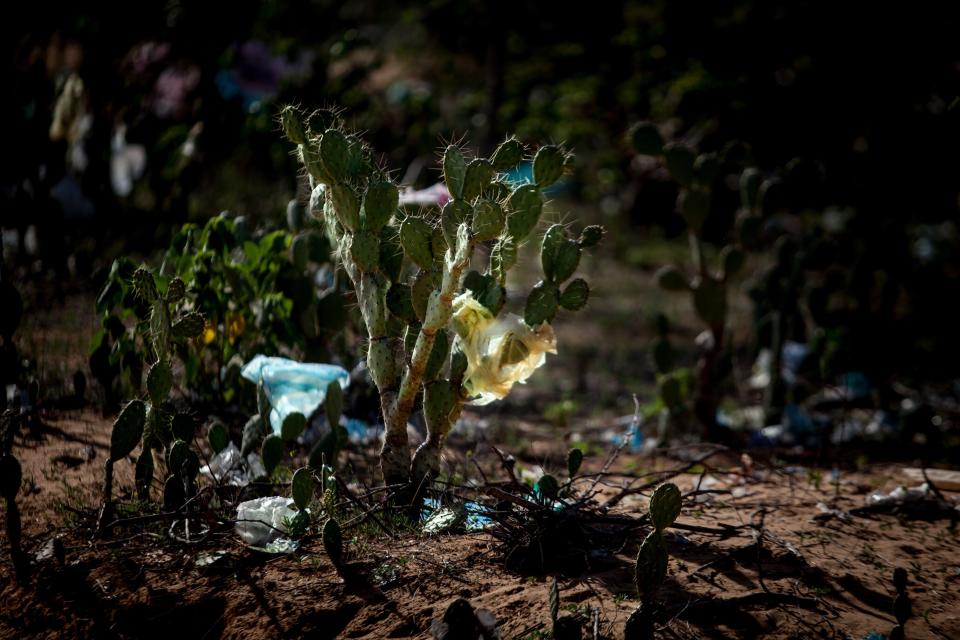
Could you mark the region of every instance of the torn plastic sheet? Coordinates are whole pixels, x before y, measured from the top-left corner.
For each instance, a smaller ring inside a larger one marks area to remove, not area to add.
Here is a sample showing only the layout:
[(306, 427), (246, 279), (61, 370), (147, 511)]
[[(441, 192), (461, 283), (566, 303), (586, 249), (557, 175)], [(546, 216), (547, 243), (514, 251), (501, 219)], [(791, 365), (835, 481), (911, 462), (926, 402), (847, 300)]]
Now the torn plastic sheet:
[(230, 442), (228, 446), (213, 457), (208, 464), (201, 467), (200, 474), (219, 484), (242, 487), (257, 479), (266, 475), (260, 456), (254, 452), (248, 454), (245, 465), (240, 451), (234, 443)]
[(253, 546), (264, 546), (286, 534), (285, 522), (293, 519), (298, 513), (293, 507), (294, 502), (291, 498), (272, 496), (241, 502), (237, 507), (237, 521), (235, 527), (236, 532), (246, 544)]
[(442, 506), (437, 498), (426, 498), (421, 513), (421, 517), (425, 522), (425, 531), (428, 526), (431, 532), (438, 532), (450, 529), (459, 524), (463, 513), (462, 523), (466, 531), (479, 531), (494, 523), (487, 515), (488, 509), (483, 505), (473, 501), (467, 501), (460, 507), (455, 508)]
[(300, 413), (308, 418), (324, 401), (327, 386), (334, 381), (338, 381), (343, 389), (349, 386), (350, 379), (348, 370), (335, 365), (316, 363), (302, 363), (279, 357), (270, 357), (258, 354), (240, 370), (242, 377), (258, 385), (262, 382), (271, 406), (270, 419), (271, 427), (274, 433), (279, 433), (286, 417), (292, 413)]

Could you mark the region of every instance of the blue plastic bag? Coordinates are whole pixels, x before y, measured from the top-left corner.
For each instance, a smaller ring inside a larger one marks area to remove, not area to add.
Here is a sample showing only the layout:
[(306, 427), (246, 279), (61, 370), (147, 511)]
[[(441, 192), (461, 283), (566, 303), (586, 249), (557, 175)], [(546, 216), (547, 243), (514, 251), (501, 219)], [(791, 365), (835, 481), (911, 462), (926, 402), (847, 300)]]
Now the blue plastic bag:
[(307, 418), (323, 403), (327, 386), (334, 381), (338, 381), (343, 389), (348, 388), (350, 380), (348, 371), (336, 365), (316, 363), (301, 363), (286, 358), (257, 355), (241, 369), (241, 376), (255, 384), (263, 383), (266, 394), (271, 404), (270, 421), (272, 430), (276, 433), (280, 432), (284, 420), (292, 413), (301, 413)]

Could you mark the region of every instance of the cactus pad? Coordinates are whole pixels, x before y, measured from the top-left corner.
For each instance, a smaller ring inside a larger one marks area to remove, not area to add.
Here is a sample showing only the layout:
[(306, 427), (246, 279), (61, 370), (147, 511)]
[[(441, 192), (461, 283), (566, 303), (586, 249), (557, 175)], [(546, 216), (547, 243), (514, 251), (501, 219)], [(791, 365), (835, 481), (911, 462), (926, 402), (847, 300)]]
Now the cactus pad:
[(114, 423), (111, 435), (111, 442), (110, 461), (116, 461), (124, 458), (132, 452), (141, 439), (146, 421), (146, 404), (140, 400), (132, 400), (123, 409)]
[(674, 483), (665, 483), (656, 488), (650, 500), (649, 509), (651, 520), (655, 528), (659, 531), (663, 531), (666, 527), (671, 526), (678, 516), (681, 509), (681, 492)]

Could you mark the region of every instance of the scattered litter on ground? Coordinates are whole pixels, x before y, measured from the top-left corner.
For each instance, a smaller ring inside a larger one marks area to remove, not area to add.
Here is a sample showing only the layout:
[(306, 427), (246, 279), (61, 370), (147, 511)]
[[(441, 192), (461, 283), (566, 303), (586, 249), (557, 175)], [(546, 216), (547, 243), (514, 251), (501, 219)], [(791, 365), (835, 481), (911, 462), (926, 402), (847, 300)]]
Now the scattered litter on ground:
[(250, 500), (240, 503), (237, 507), (237, 521), (235, 527), (237, 533), (245, 543), (251, 546), (264, 546), (280, 537), (286, 532), (285, 521), (289, 521), (297, 515), (297, 511), (292, 508), (293, 500), (289, 498), (278, 496), (272, 496)]

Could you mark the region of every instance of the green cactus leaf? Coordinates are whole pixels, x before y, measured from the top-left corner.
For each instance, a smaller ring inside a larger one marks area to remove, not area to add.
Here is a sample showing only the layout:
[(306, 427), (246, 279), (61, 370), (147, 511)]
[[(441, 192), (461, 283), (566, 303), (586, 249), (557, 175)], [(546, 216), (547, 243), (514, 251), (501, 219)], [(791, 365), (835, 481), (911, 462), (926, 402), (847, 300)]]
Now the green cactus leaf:
[(118, 461), (129, 455), (141, 440), (146, 420), (146, 404), (140, 400), (132, 400), (126, 405), (118, 416), (114, 423), (111, 436), (110, 461)]
[(564, 308), (571, 311), (576, 311), (581, 309), (586, 305), (589, 298), (590, 290), (589, 286), (586, 281), (581, 278), (578, 278), (571, 281), (566, 287), (560, 295), (558, 302)]
[(175, 475), (179, 475), (182, 467), (188, 456), (189, 448), (189, 444), (185, 441), (177, 439), (173, 443), (169, 449), (167, 459), (168, 471)]
[(490, 275), (484, 275), (472, 270), (465, 276), (463, 284), (464, 288), (470, 291), (475, 299), (496, 315), (504, 305), (506, 296), (504, 288), (500, 285), (496, 278)]
[(286, 218), (288, 229), (291, 233), (299, 233), (303, 228), (306, 212), (306, 208), (296, 199), (291, 199), (288, 203), (286, 211)]
[(281, 429), (281, 439), (285, 442), (292, 442), (303, 433), (306, 427), (306, 418), (302, 413), (294, 412), (287, 415), (282, 424)]
[(347, 230), (351, 232), (357, 232), (360, 228), (360, 202), (356, 194), (352, 188), (345, 184), (334, 184), (329, 187), (334, 207), (334, 212), (339, 223)]
[(366, 231), (360, 231), (350, 236), (350, 248), (351, 256), (361, 272), (366, 273), (377, 271), (379, 266), (380, 252), (379, 238)]
[(146, 267), (139, 267), (133, 274), (132, 279), (133, 291), (139, 298), (148, 304), (152, 304), (158, 299), (159, 295), (154, 277)]
[(663, 146), (663, 154), (667, 168), (673, 178), (683, 186), (688, 186), (692, 185), (694, 176), (694, 154), (690, 147), (682, 143), (674, 142), (670, 142)]
[(196, 428), (196, 423), (192, 414), (178, 412), (173, 416), (172, 423), (172, 432), (174, 437), (180, 439), (190, 442), (194, 439)]
[(339, 131), (335, 129), (327, 129), (320, 140), (319, 155), (327, 174), (336, 182), (342, 182), (349, 178), (352, 152), (350, 148), (350, 144), (346, 137)]
[(229, 444), (229, 435), (226, 428), (222, 423), (218, 421), (211, 424), (208, 430), (207, 438), (213, 452), (217, 454), (224, 450)]
[(555, 477), (549, 474), (543, 474), (535, 486), (535, 490), (543, 501), (552, 501), (556, 499), (559, 493), (559, 483)]
[(265, 435), (265, 423), (261, 415), (254, 415), (249, 418), (244, 427), (242, 432), (241, 449), (241, 453), (244, 458), (250, 453), (258, 449)]
[(468, 360), (465, 354), (460, 350), (455, 348), (451, 356), (450, 375), (451, 381), (455, 384), (459, 384), (462, 380), (468, 366)]
[(395, 284), (388, 289), (387, 298), (387, 305), (390, 313), (406, 324), (416, 323), (418, 318), (413, 305), (411, 289), (410, 285), (399, 284)]
[(686, 276), (677, 268), (672, 265), (665, 265), (656, 272), (654, 278), (659, 286), (666, 291), (678, 291), (687, 290), (691, 287)]
[(339, 382), (335, 380), (328, 384), (325, 396), (324, 406), (327, 423), (332, 429), (339, 425), (344, 405), (344, 398), (342, 388)]
[(465, 175), (462, 196), (464, 200), (471, 202), (482, 194), (489, 186), (496, 172), (490, 161), (483, 159), (476, 159), (467, 164)]
[(436, 335), (433, 346), (424, 371), (424, 380), (429, 381), (436, 379), (447, 359), (449, 352), (450, 343), (449, 336), (446, 330), (439, 330)]
[(491, 161), (496, 171), (501, 172), (505, 172), (517, 166), (523, 158), (524, 150), (522, 143), (515, 138), (511, 137), (500, 144), (495, 151), (491, 159)]
[(568, 477), (574, 478), (580, 470), (584, 457), (583, 451), (577, 448), (573, 448), (569, 450), (567, 458), (567, 463)]
[(341, 529), (338, 522), (333, 518), (329, 518), (324, 525), (322, 532), (322, 538), (324, 549), (334, 565), (338, 566), (342, 563), (343, 549), (343, 542)]
[(740, 176), (739, 184), (741, 203), (742, 208), (748, 211), (752, 211), (757, 208), (758, 200), (758, 195), (762, 178), (761, 173), (755, 168), (751, 167), (743, 170)]
[(456, 394), (447, 380), (439, 379), (428, 384), (424, 387), (423, 406), (424, 419), (430, 432), (446, 433), (449, 424), (449, 417), (456, 403)]
[(169, 363), (166, 359), (161, 359), (151, 366), (147, 378), (147, 387), (150, 397), (154, 404), (159, 404), (166, 400), (171, 390), (173, 382), (173, 377), (172, 370)]
[(475, 204), (472, 225), (472, 230), (475, 241), (482, 242), (497, 239), (501, 234), (504, 228), (506, 217), (501, 206), (498, 203), (491, 200), (480, 200)]
[(300, 146), (298, 150), (299, 157), (310, 176), (318, 183), (318, 187), (332, 184), (338, 181), (329, 173), (322, 161), (320, 153), (320, 147), (318, 141), (313, 140), (304, 145)]
[(308, 468), (304, 467), (297, 470), (294, 474), (291, 481), (291, 495), (298, 510), (303, 511), (308, 507), (312, 499), (314, 488), (312, 474)]
[(135, 467), (135, 483), (138, 499), (144, 502), (150, 501), (150, 490), (154, 474), (154, 461), (153, 452), (148, 448), (144, 448), (137, 460)]
[(732, 245), (727, 245), (722, 250), (720, 256), (720, 260), (722, 267), (722, 271), (724, 279), (730, 278), (738, 273), (744, 265), (745, 261), (745, 255), (743, 251), (737, 247)]
[(604, 228), (599, 225), (591, 225), (584, 228), (578, 240), (581, 248), (590, 248), (599, 244), (603, 238), (604, 232)]
[(502, 283), (505, 281), (506, 273), (517, 263), (517, 248), (516, 241), (510, 237), (505, 237), (500, 239), (491, 251), (490, 264), (491, 274), (495, 277)]
[(697, 314), (706, 324), (712, 327), (725, 325), (727, 306), (726, 299), (726, 288), (724, 283), (711, 277), (707, 277), (700, 280), (694, 289), (694, 307)]
[(554, 273), (554, 281), (558, 284), (564, 282), (571, 277), (578, 267), (582, 252), (579, 245), (576, 241), (565, 239), (559, 246), (555, 257), (553, 269)]
[(368, 371), (379, 390), (391, 387), (395, 381), (397, 362), (395, 354), (393, 341), (387, 338), (371, 339), (368, 345), (367, 360)]
[(538, 326), (542, 323), (551, 321), (556, 313), (558, 302), (558, 292), (556, 286), (541, 280), (531, 291), (527, 299), (524, 314), (524, 319), (527, 324), (532, 327)]
[(654, 597), (666, 577), (668, 561), (668, 556), (662, 534), (655, 529), (644, 539), (640, 546), (635, 565), (635, 582), (639, 595), (643, 598), (650, 598)]
[(309, 240), (306, 234), (299, 234), (293, 238), (290, 249), (291, 255), (291, 261), (297, 271), (302, 271), (306, 269), (309, 260), (310, 246)]
[(19, 492), (22, 480), (22, 471), (21, 466), (17, 458), (10, 454), (0, 455), (0, 493), (8, 502), (13, 501)]
[(404, 252), (399, 240), (399, 228), (389, 225), (385, 225), (381, 230), (379, 244), (379, 266), (380, 270), (387, 278), (390, 282), (395, 283), (399, 281), (402, 272)]
[(444, 152), (443, 161), (443, 174), (445, 183), (452, 197), (456, 199), (462, 198), (464, 186), (466, 170), (466, 164), (462, 151), (456, 145), (449, 145)]
[(183, 280), (179, 277), (173, 277), (168, 285), (165, 298), (168, 303), (174, 304), (182, 300), (186, 293), (186, 286)]
[(195, 338), (202, 333), (204, 324), (203, 315), (196, 311), (191, 311), (184, 314), (170, 327), (170, 331), (175, 338)]
[(543, 272), (547, 279), (552, 281), (556, 281), (555, 271), (556, 267), (557, 257), (563, 244), (567, 241), (565, 228), (559, 224), (554, 224), (545, 232), (542, 239), (540, 255)]
[(673, 483), (665, 483), (656, 488), (650, 500), (649, 511), (652, 524), (658, 531), (662, 531), (673, 524), (680, 513), (682, 501), (680, 489)]
[(186, 496), (182, 479), (176, 475), (171, 475), (165, 480), (164, 487), (163, 502), (165, 511), (175, 511), (180, 509), (186, 501)]
[(539, 188), (544, 189), (555, 183), (561, 176), (563, 172), (566, 159), (566, 155), (560, 147), (553, 145), (545, 145), (540, 148), (535, 156), (533, 163), (533, 170), (534, 182)]
[(663, 151), (663, 139), (656, 125), (650, 122), (643, 121), (637, 123), (632, 126), (629, 132), (629, 138), (634, 149), (638, 154), (652, 156), (659, 156)]
[(265, 428), (271, 424), (270, 419), (270, 415), (272, 408), (271, 403), (264, 384), (262, 380), (258, 383), (257, 398), (257, 404), (258, 412)]
[(695, 187), (686, 189), (682, 189), (679, 194), (677, 203), (678, 209), (690, 228), (695, 232), (699, 232), (709, 213), (710, 205), (710, 196), (708, 191), (704, 189)]
[[(446, 245), (451, 248), (456, 247), (456, 239), (459, 227), (464, 222), (472, 225), (473, 207), (463, 200), (451, 200), (445, 204), (441, 212), (441, 228)], [(438, 253), (435, 257), (440, 258), (442, 254)]]
[(424, 321), (430, 296), (434, 289), (433, 278), (429, 271), (422, 270), (417, 274), (411, 287), (411, 302), (417, 318), (420, 322)]
[(400, 229), (400, 242), (405, 254), (418, 266), (424, 270), (429, 271), (433, 264), (433, 254), (431, 248), (432, 227), (422, 219), (417, 217), (408, 217), (402, 223)]
[(283, 457), (285, 452), (283, 441), (279, 436), (272, 434), (264, 438), (261, 448), (261, 456), (267, 475), (271, 476)]
[(307, 141), (307, 134), (302, 114), (299, 109), (291, 105), (285, 105), (280, 113), (280, 119), (282, 128), (286, 137), (292, 142), (296, 144), (305, 144)]
[(398, 208), (399, 194), (397, 187), (392, 183), (387, 181), (373, 182), (368, 186), (363, 199), (363, 218), (362, 225), (365, 229), (377, 234), (387, 224)]
[(507, 215), (507, 225), (510, 236), (517, 241), (521, 241), (529, 235), (538, 224), (542, 212), (543, 200), (539, 189), (534, 185), (527, 184), (519, 186), (511, 193), (506, 202)]

